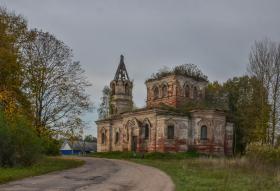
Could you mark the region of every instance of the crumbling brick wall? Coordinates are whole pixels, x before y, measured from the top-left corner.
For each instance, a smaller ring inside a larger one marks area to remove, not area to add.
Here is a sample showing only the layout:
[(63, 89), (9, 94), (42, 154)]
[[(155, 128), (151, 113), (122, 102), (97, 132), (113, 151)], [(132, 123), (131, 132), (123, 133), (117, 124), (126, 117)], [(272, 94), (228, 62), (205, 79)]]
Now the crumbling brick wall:
[[(155, 109), (148, 109), (146, 110), (126, 113), (121, 115), (116, 119), (109, 119), (102, 122), (97, 122), (98, 126), (98, 152), (117, 151), (132, 151), (134, 150), (138, 152), (182, 152), (191, 149), (197, 150), (199, 152), (214, 155), (232, 155), (232, 124), (226, 122), (225, 114), (223, 111), (211, 110), (198, 110), (192, 112), (191, 117), (187, 116), (182, 116), (171, 114), (167, 114), (170, 112), (158, 112), (161, 110)], [(172, 124), (174, 127), (174, 136), (172, 139), (168, 139), (168, 132), (167, 128)], [(207, 139), (201, 139), (201, 126), (207, 126)], [(145, 138), (144, 130), (145, 124), (148, 124), (149, 128), (148, 138)], [(106, 142), (102, 144), (102, 133), (106, 132)], [(119, 142), (116, 141), (116, 132), (119, 132)]]
[[(178, 75), (170, 75), (157, 80), (153, 80), (149, 81), (146, 82), (147, 90), (147, 100), (146, 100), (148, 109), (149, 108), (155, 107), (159, 107), (162, 104), (168, 105), (174, 107), (179, 107), (185, 102), (189, 100), (204, 99), (205, 95), (205, 88), (207, 84), (207, 82), (203, 81), (197, 81), (191, 78), (186, 77)], [(164, 93), (164, 87), (166, 87), (167, 85), (167, 94)], [(159, 90), (157, 96), (156, 93), (155, 89)], [(187, 86), (188, 87), (188, 91), (186, 91)]]

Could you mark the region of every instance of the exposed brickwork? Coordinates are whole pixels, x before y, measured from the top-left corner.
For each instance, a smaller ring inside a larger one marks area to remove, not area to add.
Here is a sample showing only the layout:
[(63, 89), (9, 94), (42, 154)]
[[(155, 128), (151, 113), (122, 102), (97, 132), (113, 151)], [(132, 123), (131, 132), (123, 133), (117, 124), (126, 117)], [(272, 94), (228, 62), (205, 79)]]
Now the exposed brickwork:
[[(98, 152), (113, 151), (132, 151), (134, 150), (138, 152), (177, 152), (186, 151), (190, 149), (194, 149), (202, 153), (218, 155), (232, 155), (232, 140), (230, 136), (232, 133), (232, 125), (226, 123), (224, 112), (214, 110), (194, 111), (191, 117), (169, 115), (168, 112), (162, 115), (162, 110), (153, 109), (147, 110), (133, 112), (120, 115), (117, 119), (109, 119), (97, 122), (98, 128)], [(168, 139), (167, 134), (167, 127), (170, 125), (174, 125), (174, 139)], [(207, 126), (207, 140), (201, 140), (201, 126)], [(144, 130), (145, 124), (149, 124), (149, 135), (147, 139), (144, 138)], [(106, 131), (106, 135), (107, 141), (102, 145), (102, 132)], [(119, 142), (116, 142), (116, 132), (119, 132)]]
[[(162, 103), (170, 106), (179, 107), (187, 100), (205, 99), (205, 89), (207, 82), (198, 81), (182, 76), (171, 75), (161, 79), (146, 82), (147, 90), (147, 107), (136, 111), (131, 112), (132, 106), (132, 83), (129, 79), (124, 64), (118, 67), (118, 70), (123, 72), (117, 72), (114, 79), (110, 85), (113, 93), (112, 102), (114, 109), (113, 115), (104, 120), (97, 121), (98, 139), (97, 143), (98, 152), (117, 151), (157, 152), (180, 152), (194, 149), (202, 153), (218, 155), (232, 155), (232, 143), (233, 125), (226, 122), (225, 112), (214, 110), (202, 110), (192, 111), (190, 116), (183, 116), (165, 111), (158, 108)], [(123, 76), (120, 81), (119, 76)], [(205, 130), (203, 135), (202, 128)]]
[[(159, 80), (148, 81), (146, 82), (147, 90), (147, 100), (146, 100), (148, 108), (157, 107), (161, 105), (162, 103), (171, 106), (175, 107), (179, 107), (183, 103), (188, 100), (204, 99), (205, 95), (205, 87), (207, 84), (207, 82), (201, 81), (196, 81), (191, 78), (186, 77), (182, 76), (171, 75), (163, 78)], [(167, 86), (167, 94), (164, 94), (164, 87)], [(158, 89), (158, 95), (154, 94), (156, 93), (155, 89)], [(189, 91), (185, 90), (188, 88)]]

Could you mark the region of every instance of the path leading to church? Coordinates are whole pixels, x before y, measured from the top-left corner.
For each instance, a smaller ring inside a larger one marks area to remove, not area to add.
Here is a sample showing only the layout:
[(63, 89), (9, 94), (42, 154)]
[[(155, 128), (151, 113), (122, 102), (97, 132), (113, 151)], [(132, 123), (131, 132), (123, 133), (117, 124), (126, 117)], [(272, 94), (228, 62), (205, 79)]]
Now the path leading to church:
[(52, 173), (45, 175), (28, 178), (18, 181), (8, 183), (4, 185), (0, 185), (0, 190), (3, 191), (131, 191), (129, 190), (138, 191), (174, 191), (174, 185), (169, 177), (162, 172), (154, 168), (125, 161), (93, 158), (78, 158), (86, 161), (85, 165), (81, 167), (60, 172)]

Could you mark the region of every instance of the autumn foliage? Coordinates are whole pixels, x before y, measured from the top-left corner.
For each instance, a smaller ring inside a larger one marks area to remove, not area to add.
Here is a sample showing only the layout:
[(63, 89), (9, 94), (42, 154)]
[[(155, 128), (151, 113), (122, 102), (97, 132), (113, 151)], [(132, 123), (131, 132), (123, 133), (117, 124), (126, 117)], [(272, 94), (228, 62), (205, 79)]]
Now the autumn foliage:
[(28, 29), (26, 20), (21, 16), (0, 7), (0, 166), (28, 165), (33, 163), (42, 154), (49, 154), (54, 155), (59, 153), (59, 148), (60, 142), (53, 138), (59, 135), (74, 136), (80, 133), (84, 123), (81, 117), (84, 111), (88, 111), (91, 105), (89, 98), (84, 89), (90, 85), (84, 75), (84, 71), (78, 62), (73, 61), (73, 54), (71, 49), (63, 42), (59, 40), (52, 34), (36, 29)]

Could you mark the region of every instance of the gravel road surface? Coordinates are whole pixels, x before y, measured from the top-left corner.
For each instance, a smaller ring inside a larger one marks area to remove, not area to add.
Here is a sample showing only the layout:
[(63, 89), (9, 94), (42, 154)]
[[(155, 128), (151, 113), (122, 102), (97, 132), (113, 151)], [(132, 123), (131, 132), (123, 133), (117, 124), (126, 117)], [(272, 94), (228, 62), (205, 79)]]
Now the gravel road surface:
[(175, 189), (174, 185), (171, 180), (166, 174), (155, 168), (137, 164), (125, 161), (94, 158), (78, 158), (87, 162), (81, 167), (64, 171), (51, 173), (44, 175), (32, 177), (2, 185), (0, 185), (0, 191), (133, 191), (174, 191)]

